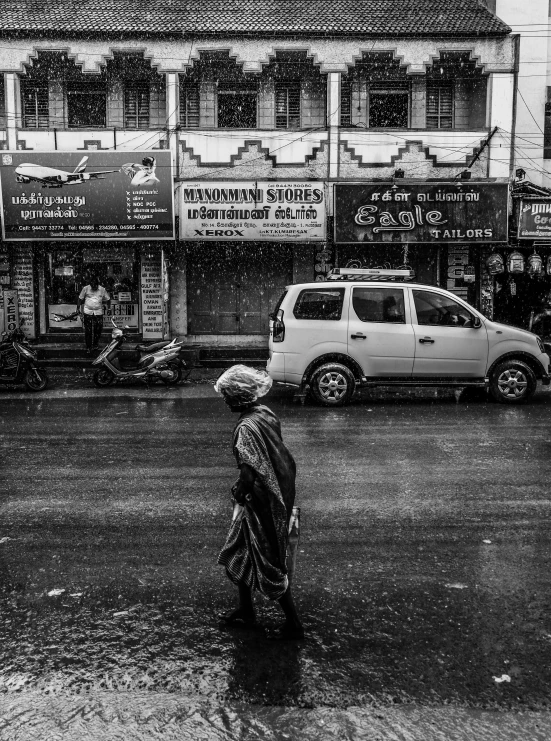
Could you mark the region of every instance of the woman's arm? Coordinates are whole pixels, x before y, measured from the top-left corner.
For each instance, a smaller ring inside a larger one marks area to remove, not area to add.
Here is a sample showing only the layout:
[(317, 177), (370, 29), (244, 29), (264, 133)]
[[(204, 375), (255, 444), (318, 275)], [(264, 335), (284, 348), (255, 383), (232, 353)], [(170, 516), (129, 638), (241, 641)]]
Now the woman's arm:
[(233, 489), (233, 496), (238, 503), (242, 505), (245, 503), (247, 496), (251, 494), (253, 490), (255, 478), (255, 471), (247, 464), (244, 463), (239, 466), (240, 471), (240, 475)]

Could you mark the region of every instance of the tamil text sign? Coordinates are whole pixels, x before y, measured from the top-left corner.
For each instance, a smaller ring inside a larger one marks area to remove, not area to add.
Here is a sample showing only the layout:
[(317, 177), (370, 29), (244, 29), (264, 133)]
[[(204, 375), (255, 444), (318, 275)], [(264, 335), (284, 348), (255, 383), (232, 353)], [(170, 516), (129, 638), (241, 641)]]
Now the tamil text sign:
[(180, 183), (180, 236), (182, 240), (205, 241), (247, 240), (256, 241), (324, 241), (326, 234), (326, 198), (324, 184), (319, 182), (196, 182)]
[(455, 181), (453, 182), (423, 183), (387, 182), (363, 184), (335, 184), (335, 243), (369, 243), (402, 242), (412, 243), (459, 242), (484, 243), (507, 242), (508, 204), (508, 183), (482, 183)]
[(5, 240), (123, 239), (128, 240), (174, 239), (173, 179), (170, 151), (119, 152), (99, 150), (72, 152), (2, 152), (0, 158), (0, 183), (1, 187), (3, 236)]
[(551, 240), (551, 201), (521, 201), (520, 211), (518, 225), (518, 237), (531, 239), (534, 238)]

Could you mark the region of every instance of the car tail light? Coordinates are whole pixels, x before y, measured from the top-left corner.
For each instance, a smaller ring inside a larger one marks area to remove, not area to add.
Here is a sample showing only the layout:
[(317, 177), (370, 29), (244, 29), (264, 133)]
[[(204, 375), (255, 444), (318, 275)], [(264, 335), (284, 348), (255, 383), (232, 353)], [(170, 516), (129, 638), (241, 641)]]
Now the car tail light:
[(273, 320), (272, 331), (272, 338), (273, 342), (283, 342), (285, 337), (285, 326), (283, 321), (283, 317), (284, 311), (279, 309), (276, 316)]

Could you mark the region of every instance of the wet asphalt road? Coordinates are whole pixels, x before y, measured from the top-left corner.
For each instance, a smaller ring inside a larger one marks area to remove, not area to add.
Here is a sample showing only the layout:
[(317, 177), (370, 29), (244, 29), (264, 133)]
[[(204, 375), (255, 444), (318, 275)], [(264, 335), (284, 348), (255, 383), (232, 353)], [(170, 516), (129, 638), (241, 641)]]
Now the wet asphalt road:
[[(335, 410), (293, 405), (290, 391), (278, 391), (266, 400), (282, 420), (284, 436), (298, 463), (298, 500), (303, 516), (295, 595), (309, 635), (304, 643), (274, 645), (262, 632), (221, 629), (215, 615), (235, 603), (235, 591), (215, 562), (231, 516), (229, 489), (236, 475), (229, 439), (235, 419), (207, 384), (174, 388), (86, 390), (60, 383), (41, 395), (0, 390), (1, 477), (0, 566), (0, 688), (4, 710), (0, 716), (0, 739), (84, 738), (95, 728), (93, 738), (299, 738), (548, 739), (551, 735), (550, 497), (551, 392), (540, 393), (529, 406), (517, 407), (457, 400), (453, 392), (364, 395), (348, 408)], [(259, 619), (270, 627), (281, 619), (276, 607), (258, 598)]]

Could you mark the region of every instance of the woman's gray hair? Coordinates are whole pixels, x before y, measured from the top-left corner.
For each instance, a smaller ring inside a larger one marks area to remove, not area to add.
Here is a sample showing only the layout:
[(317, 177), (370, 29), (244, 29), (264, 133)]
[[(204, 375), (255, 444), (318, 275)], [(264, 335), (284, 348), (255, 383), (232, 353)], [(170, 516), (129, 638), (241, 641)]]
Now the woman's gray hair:
[(232, 397), (238, 401), (245, 403), (250, 403), (263, 396), (268, 393), (272, 385), (272, 380), (266, 372), (243, 365), (235, 365), (230, 368), (219, 377), (214, 386), (216, 392), (225, 394)]

